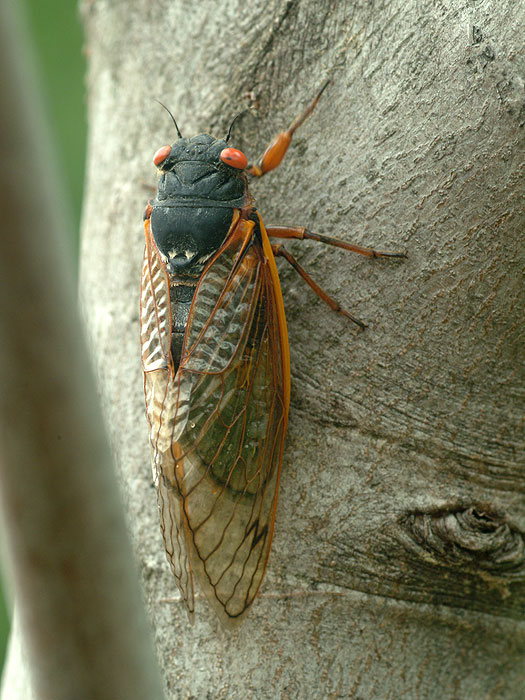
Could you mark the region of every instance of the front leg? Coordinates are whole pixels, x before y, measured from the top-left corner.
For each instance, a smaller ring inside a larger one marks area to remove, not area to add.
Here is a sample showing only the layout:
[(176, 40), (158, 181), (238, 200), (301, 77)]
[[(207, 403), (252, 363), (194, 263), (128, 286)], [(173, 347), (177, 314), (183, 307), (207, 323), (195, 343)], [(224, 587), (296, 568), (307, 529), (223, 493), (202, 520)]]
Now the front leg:
[(326, 81), (321, 88), (316, 97), (306, 110), (300, 115), (296, 117), (288, 129), (278, 134), (265, 150), (261, 157), (257, 160), (255, 164), (248, 166), (247, 172), (253, 176), (260, 177), (266, 173), (276, 168), (281, 162), (291, 142), (293, 134), (298, 127), (303, 123), (313, 110), (330, 81)]

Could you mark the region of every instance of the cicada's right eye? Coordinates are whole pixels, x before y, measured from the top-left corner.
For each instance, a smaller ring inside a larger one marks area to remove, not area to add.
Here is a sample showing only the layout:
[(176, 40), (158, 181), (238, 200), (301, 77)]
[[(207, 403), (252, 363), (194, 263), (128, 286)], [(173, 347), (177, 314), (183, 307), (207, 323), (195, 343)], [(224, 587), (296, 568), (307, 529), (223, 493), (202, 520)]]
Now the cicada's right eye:
[(153, 158), (154, 165), (158, 167), (163, 163), (169, 155), (171, 150), (171, 146), (167, 145), (158, 149), (155, 154)]
[(247, 166), (248, 163), (245, 154), (240, 151), (240, 150), (232, 148), (226, 148), (221, 151), (220, 156), (220, 160), (224, 163), (232, 167), (240, 170), (244, 170)]

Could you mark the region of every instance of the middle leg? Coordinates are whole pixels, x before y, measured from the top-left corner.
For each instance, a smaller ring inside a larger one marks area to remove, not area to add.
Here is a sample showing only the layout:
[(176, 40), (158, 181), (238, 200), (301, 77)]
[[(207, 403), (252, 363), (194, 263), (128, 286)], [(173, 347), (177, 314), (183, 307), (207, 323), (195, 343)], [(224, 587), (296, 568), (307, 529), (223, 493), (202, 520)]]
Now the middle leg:
[(266, 229), (269, 238), (309, 240), (313, 240), (357, 253), (370, 258), (388, 257), (393, 258), (407, 258), (406, 253), (398, 252), (390, 252), (378, 251), (374, 249), (360, 246), (355, 244), (345, 242), (335, 238), (311, 232), (305, 227), (294, 227), (268, 226)]

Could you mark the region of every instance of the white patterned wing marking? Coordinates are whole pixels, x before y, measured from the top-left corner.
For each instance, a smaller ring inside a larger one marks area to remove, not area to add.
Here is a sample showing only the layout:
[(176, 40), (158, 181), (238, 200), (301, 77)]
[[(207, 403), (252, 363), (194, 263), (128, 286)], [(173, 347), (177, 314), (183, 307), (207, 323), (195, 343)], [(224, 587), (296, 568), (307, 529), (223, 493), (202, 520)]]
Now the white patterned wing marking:
[(144, 372), (168, 368), (169, 357), (170, 314), (169, 291), (169, 284), (166, 273), (157, 255), (146, 246), (142, 274), (141, 297), (141, 314), (140, 318), (141, 332), (142, 363)]

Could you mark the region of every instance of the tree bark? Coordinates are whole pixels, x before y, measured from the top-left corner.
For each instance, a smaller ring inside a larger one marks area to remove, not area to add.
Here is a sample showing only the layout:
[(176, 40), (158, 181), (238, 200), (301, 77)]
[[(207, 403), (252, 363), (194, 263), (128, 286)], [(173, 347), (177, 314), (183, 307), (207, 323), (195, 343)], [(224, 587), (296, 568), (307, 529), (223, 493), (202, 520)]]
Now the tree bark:
[[(89, 2), (84, 5), (90, 61), (89, 86), (90, 149), (82, 251), (82, 295), (112, 438), (128, 500), (129, 514), (163, 666), (170, 697), (223, 698), (517, 698), (523, 685), (525, 574), (522, 404), (523, 370), (518, 360), (524, 304), (519, 290), (523, 259), (519, 235), (523, 228), (523, 141), (525, 114), (523, 37), (525, 9), (515, 4), (476, 0), (447, 4), (426, 0), (340, 3), (299, 0), (199, 3), (136, 0), (125, 3)], [(306, 106), (326, 78), (332, 81), (313, 115), (300, 129), (281, 168), (252, 186), (265, 223), (307, 225), (311, 230), (385, 250), (407, 250), (408, 261), (370, 260), (314, 244), (295, 243), (292, 250), (304, 267), (347, 309), (369, 324), (363, 333), (327, 310), (288, 268), (282, 271), (292, 356), (292, 402), (273, 549), (264, 585), (250, 615), (237, 632), (225, 634), (201, 599), (195, 627), (189, 626), (163, 553), (151, 477), (138, 345), (138, 289), (142, 251), (141, 214), (148, 196), (143, 183), (155, 184), (152, 154), (176, 135), (157, 98), (172, 109), (183, 135), (205, 132), (223, 136), (233, 115), (249, 106), (256, 117), (244, 114), (235, 125), (232, 143), (253, 157)]]

